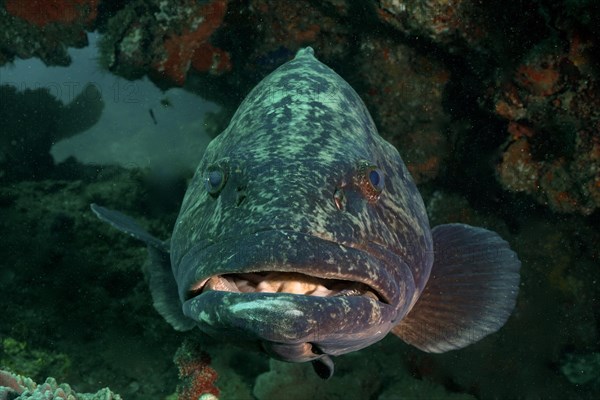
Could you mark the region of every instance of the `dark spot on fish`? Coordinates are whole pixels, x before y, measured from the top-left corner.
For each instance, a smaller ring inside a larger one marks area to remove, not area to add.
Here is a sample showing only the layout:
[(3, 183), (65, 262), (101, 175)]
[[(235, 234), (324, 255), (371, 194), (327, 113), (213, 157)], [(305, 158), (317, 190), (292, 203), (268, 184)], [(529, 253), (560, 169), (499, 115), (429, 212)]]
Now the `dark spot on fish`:
[(242, 205), (245, 201), (247, 197), (246, 194), (246, 186), (244, 185), (240, 186), (239, 185), (236, 189), (237, 194), (236, 201), (236, 207), (238, 207)]

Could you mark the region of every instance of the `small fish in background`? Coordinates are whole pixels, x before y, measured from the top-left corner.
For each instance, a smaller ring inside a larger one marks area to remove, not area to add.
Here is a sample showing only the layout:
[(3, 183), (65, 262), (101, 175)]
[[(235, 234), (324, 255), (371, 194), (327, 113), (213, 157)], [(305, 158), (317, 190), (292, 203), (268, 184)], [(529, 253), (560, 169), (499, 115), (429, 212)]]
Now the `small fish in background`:
[[(172, 103), (170, 99), (167, 97), (165, 97), (160, 100), (160, 105), (164, 108), (170, 108), (172, 107)], [(151, 118), (155, 126), (158, 124), (153, 108), (149, 108), (148, 110)]]
[(160, 100), (160, 102), (161, 106), (165, 108), (170, 108), (173, 106), (171, 100), (167, 97), (165, 97)]
[(153, 110), (151, 107), (150, 109), (148, 109), (150, 116), (155, 126), (156, 124), (157, 126), (157, 121)]
[(494, 332), (504, 325), (514, 307), (518, 291), (520, 262), (507, 243), (493, 231), (462, 224), (447, 224), (430, 228), (423, 201), (396, 148), (380, 137), (361, 98), (341, 77), (314, 57), (312, 48), (305, 48), (259, 83), (244, 100), (226, 129), (210, 143), (188, 188), (170, 241), (163, 241), (150, 235), (129, 216), (92, 204), (96, 216), (145, 243), (152, 263), (150, 285), (155, 307), (176, 330), (187, 330), (196, 326), (209, 335), (226, 340), (259, 344), (271, 357), (290, 362), (311, 361), (317, 374), (326, 379), (334, 373), (332, 357), (362, 349), (382, 339), (390, 332), (426, 352), (442, 352), (462, 348)]

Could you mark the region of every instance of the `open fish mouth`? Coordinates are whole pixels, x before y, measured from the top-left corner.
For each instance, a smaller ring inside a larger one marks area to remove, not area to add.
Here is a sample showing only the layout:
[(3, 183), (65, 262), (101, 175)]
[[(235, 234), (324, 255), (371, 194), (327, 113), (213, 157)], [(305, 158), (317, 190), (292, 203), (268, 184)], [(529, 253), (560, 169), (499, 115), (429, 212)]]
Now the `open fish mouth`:
[(180, 261), (174, 272), (179, 285), (180, 297), (183, 302), (212, 291), (229, 292), (233, 294), (283, 294), (326, 298), (365, 297), (386, 305), (397, 305), (413, 283), (411, 274), (403, 260), (397, 255), (382, 246), (374, 244), (355, 245), (337, 242), (305, 233), (283, 230), (265, 230), (241, 237), (209, 243), (200, 243), (189, 251)]
[[(322, 354), (335, 355), (362, 348), (382, 338), (391, 328), (395, 320), (408, 303), (406, 294), (414, 291), (412, 276), (407, 266), (398, 255), (374, 244), (355, 245), (333, 241), (310, 234), (283, 230), (267, 230), (213, 243), (199, 243), (184, 255), (174, 269), (185, 316), (194, 320), (201, 330), (211, 335), (239, 340), (259, 341), (273, 355), (287, 361), (303, 361), (320, 358)], [(304, 352), (305, 347), (313, 350)]]
[(289, 272), (269, 271), (267, 272), (235, 273), (213, 276), (200, 284), (199, 289), (190, 291), (189, 295), (193, 296), (210, 290), (240, 293), (283, 293), (322, 297), (351, 296), (366, 296), (383, 303), (387, 303), (383, 296), (377, 294), (375, 289), (361, 282), (354, 282), (345, 280), (321, 278), (296, 272)]

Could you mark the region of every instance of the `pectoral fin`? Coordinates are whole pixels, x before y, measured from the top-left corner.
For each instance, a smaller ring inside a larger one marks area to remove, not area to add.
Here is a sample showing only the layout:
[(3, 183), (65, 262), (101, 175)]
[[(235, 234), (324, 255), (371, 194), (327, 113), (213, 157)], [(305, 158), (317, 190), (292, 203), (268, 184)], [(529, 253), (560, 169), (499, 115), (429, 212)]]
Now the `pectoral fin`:
[(149, 284), (154, 306), (161, 316), (175, 329), (179, 331), (186, 331), (192, 329), (195, 325), (194, 321), (188, 318), (183, 314), (182, 305), (179, 299), (177, 286), (172, 272), (169, 254), (151, 246), (148, 246), (149, 261), (148, 272)]
[(424, 351), (439, 353), (464, 347), (481, 339), (502, 327), (514, 308), (518, 291), (520, 262), (507, 243), (497, 233), (484, 229), (462, 224), (448, 224), (435, 227), (432, 231), (435, 255), (431, 275), (423, 292), (410, 312), (392, 331), (406, 342)]
[(111, 225), (117, 229), (145, 243), (149, 246), (156, 248), (168, 253), (169, 249), (166, 243), (155, 237), (150, 234), (143, 228), (132, 218), (118, 211), (108, 209), (93, 203), (90, 208), (99, 219)]
[(161, 316), (177, 330), (181, 331), (190, 330), (195, 326), (194, 321), (186, 317), (183, 313), (181, 303), (179, 299), (177, 285), (172, 272), (170, 260), (168, 242), (162, 241), (148, 233), (133, 219), (119, 212), (102, 207), (91, 203), (91, 208), (98, 218), (116, 228), (145, 243), (149, 254), (148, 272), (149, 284), (154, 306)]

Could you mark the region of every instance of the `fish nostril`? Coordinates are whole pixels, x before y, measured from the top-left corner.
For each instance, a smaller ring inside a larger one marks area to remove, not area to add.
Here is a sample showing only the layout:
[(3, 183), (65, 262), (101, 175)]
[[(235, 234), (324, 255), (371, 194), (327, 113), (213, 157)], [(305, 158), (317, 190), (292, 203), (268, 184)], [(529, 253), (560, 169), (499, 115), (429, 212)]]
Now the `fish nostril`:
[(236, 202), (236, 207), (238, 207), (242, 205), (246, 200), (246, 187), (244, 186), (238, 186), (236, 189), (237, 193)]
[(336, 208), (341, 211), (344, 211), (346, 204), (346, 197), (343, 189), (339, 187), (335, 190), (333, 197)]
[(236, 206), (238, 207), (244, 203), (246, 199), (246, 196), (243, 194), (242, 194), (238, 196), (236, 202)]

